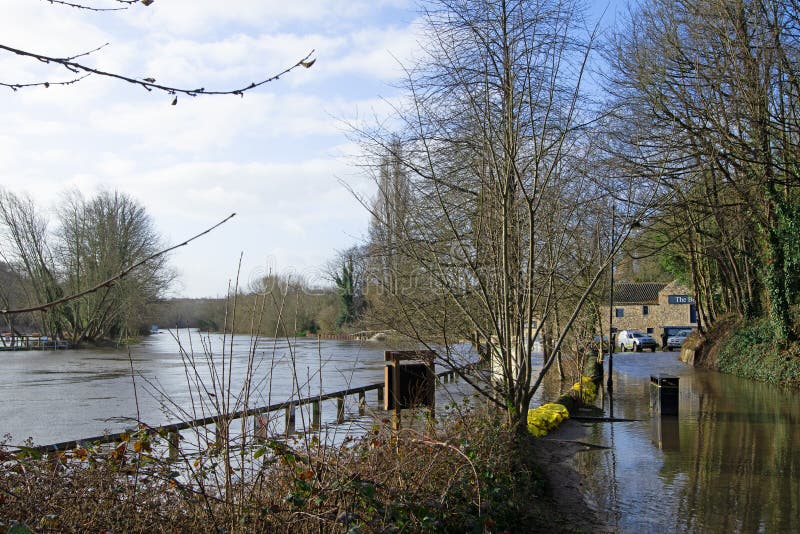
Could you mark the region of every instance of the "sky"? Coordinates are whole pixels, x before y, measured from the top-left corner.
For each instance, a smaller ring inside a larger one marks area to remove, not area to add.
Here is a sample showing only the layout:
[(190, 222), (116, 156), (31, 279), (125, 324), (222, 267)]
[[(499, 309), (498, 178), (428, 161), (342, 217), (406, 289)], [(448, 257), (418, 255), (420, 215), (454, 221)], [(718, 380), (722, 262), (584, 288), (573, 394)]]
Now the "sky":
[[(101, 190), (117, 190), (130, 195), (146, 208), (165, 244), (178, 243), (236, 212), (237, 216), (210, 234), (170, 254), (179, 278), (169, 296), (211, 297), (224, 295), (242, 257), (240, 286), (271, 272), (291, 273), (315, 284), (324, 284), (324, 266), (336, 253), (364, 239), (370, 216), (344, 184), (366, 198), (375, 193), (373, 183), (358, 164), (358, 150), (349, 125), (383, 120), (402, 96), (396, 84), (418, 48), (418, 4), (413, 0), (235, 0), (156, 0), (149, 6), (138, 3), (123, 11), (93, 12), (37, 0), (3, 0), (0, 44), (58, 57), (73, 56), (109, 44), (81, 61), (94, 67), (172, 86), (218, 90), (238, 88), (281, 71), (313, 51), (313, 68), (299, 69), (244, 96), (179, 97), (174, 107), (171, 96), (96, 75), (70, 86), (35, 87), (14, 91), (0, 87), (0, 186), (16, 193), (28, 193), (44, 211), (55, 209), (65, 192), (76, 188), (88, 197)], [(65, 70), (0, 51), (0, 83), (58, 82), (75, 78)], [(117, 6), (112, 0), (84, 0), (84, 4), (103, 7)]]

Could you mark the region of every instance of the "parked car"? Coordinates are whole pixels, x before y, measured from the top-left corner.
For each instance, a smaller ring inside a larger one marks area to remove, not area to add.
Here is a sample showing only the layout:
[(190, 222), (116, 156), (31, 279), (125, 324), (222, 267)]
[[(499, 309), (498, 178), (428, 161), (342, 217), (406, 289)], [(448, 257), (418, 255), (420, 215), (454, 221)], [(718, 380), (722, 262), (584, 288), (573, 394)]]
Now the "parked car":
[(594, 335), (591, 341), (587, 343), (586, 349), (593, 353), (596, 353), (600, 350), (605, 353), (608, 349), (608, 337), (606, 336)]
[(653, 337), (636, 330), (622, 330), (617, 337), (617, 345), (621, 351), (625, 351), (629, 350), (633, 351), (640, 352), (644, 349), (651, 349), (653, 353), (657, 350), (658, 344)]
[(676, 348), (680, 349), (687, 338), (692, 332), (691, 330), (682, 330), (667, 338), (667, 350), (672, 350)]

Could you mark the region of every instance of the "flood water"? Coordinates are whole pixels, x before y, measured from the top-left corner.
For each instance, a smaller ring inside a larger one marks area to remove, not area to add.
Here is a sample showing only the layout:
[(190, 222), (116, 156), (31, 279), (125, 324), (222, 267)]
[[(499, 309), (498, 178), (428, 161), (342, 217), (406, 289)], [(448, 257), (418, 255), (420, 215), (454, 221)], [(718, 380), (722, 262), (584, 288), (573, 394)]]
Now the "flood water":
[[(572, 461), (583, 477), (585, 492), (611, 528), (623, 532), (800, 532), (800, 393), (710, 371), (696, 370), (677, 360), (675, 353), (627, 353), (614, 355), (614, 417), (640, 420), (633, 422), (588, 424), (586, 441), (610, 447), (606, 451), (579, 452)], [(651, 417), (649, 409), (649, 375), (658, 373), (679, 376), (679, 417)], [(612, 406), (606, 393), (601, 401), (608, 416)]]
[[(219, 335), (201, 335), (196, 332), (180, 331), (176, 336), (168, 332), (150, 336), (129, 348), (77, 350), (0, 352), (0, 436), (11, 434), (10, 444), (20, 444), (30, 437), (37, 445), (90, 437), (132, 428), (138, 419), (152, 426), (208, 416), (212, 403), (229, 400), (227, 412), (242, 409), (234, 403), (244, 381), (249, 358), (252, 358), (252, 394), (248, 406), (262, 406), (283, 402), (298, 396), (304, 397), (377, 383), (383, 380), (385, 346), (369, 342), (316, 340), (311, 338), (258, 340), (255, 350), (250, 350), (252, 340), (247, 336), (223, 337)], [(233, 394), (230, 399), (221, 394), (220, 383), (229, 384)], [(370, 392), (367, 402), (377, 404), (376, 392)]]

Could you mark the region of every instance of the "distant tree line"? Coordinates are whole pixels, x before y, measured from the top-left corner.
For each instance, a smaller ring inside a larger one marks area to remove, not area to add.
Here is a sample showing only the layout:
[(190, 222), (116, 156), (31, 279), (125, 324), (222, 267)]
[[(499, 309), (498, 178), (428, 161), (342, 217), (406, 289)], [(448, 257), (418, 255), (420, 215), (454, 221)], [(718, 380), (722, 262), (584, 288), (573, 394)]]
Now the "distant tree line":
[(162, 300), (153, 306), (153, 322), (163, 328), (196, 328), (204, 331), (252, 334), (268, 337), (281, 337), (322, 333), (337, 333), (351, 325), (342, 320), (343, 308), (339, 295), (333, 287), (313, 288), (304, 280), (286, 275), (268, 275), (253, 282), (250, 287), (234, 288), (227, 297), (194, 299), (183, 298)]

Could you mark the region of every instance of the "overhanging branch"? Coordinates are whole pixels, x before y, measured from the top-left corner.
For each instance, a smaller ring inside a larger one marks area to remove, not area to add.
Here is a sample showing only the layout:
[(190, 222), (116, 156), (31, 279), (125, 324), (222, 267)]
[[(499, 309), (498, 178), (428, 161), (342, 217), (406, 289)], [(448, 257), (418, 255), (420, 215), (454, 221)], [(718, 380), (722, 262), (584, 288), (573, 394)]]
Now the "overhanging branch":
[[(294, 64), (278, 73), (241, 87), (221, 90), (207, 90), (203, 87), (193, 88), (183, 88), (160, 84), (153, 78), (147, 78), (139, 79), (124, 75), (94, 68), (75, 61), (76, 58), (89, 55), (106, 45), (85, 53), (69, 57), (59, 58), (15, 48), (0, 43), (0, 49), (23, 57), (34, 59), (43, 63), (60, 65), (75, 75), (95, 75), (111, 78), (140, 86), (149, 91), (157, 90), (172, 95), (181, 94), (194, 97), (200, 95), (235, 95), (242, 96), (247, 92), (275, 80), (299, 67), (310, 68), (316, 60), (310, 58), (314, 54), (314, 49)], [(15, 91), (21, 88), (34, 86), (65, 85), (79, 81), (82, 77), (66, 82), (43, 82), (23, 84), (7, 83), (0, 82), (2, 86), (8, 87)], [(177, 104), (177, 96), (172, 103)]]

